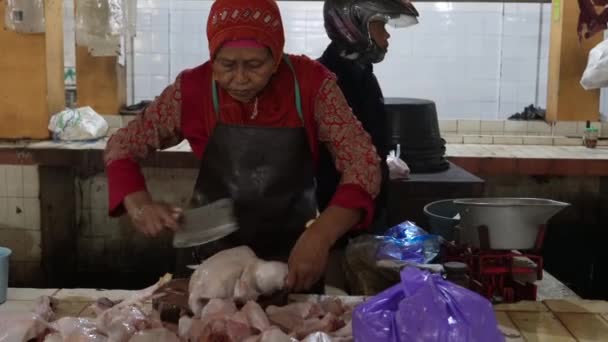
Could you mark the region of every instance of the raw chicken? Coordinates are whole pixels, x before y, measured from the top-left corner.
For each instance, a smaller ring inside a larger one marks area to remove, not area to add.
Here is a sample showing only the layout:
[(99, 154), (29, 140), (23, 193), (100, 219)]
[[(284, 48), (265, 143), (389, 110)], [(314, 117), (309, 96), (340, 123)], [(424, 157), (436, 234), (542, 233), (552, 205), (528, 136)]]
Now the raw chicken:
[(222, 251), (205, 260), (195, 271), (190, 278), (189, 287), (189, 305), (194, 315), (198, 317), (203, 307), (203, 299), (209, 299), (219, 298), (221, 299), (232, 298), (234, 294), (235, 285), (243, 273), (244, 269), (251, 263), (257, 259), (254, 252), (245, 246), (235, 248)]
[(305, 338), (300, 342), (334, 342), (335, 340), (325, 333), (321, 332), (318, 332), (311, 334)]
[(60, 334), (59, 335), (61, 339), (58, 341), (69, 342), (78, 342), (82, 341), (99, 342), (104, 342), (108, 341), (108, 337), (104, 335), (97, 329), (97, 325), (94, 319), (71, 317), (64, 317), (50, 324), (57, 333), (52, 335)]
[(197, 319), (186, 317), (180, 317), (178, 331), (180, 336), (183, 340), (200, 342), (205, 341), (240, 341), (254, 334), (249, 322), (248, 313), (255, 314), (255, 308), (249, 306), (246, 311), (238, 311), (232, 300), (212, 299), (207, 304), (201, 311), (201, 317)]
[(232, 300), (218, 299), (211, 299), (204, 307), (201, 311), (200, 318), (203, 321), (210, 320), (217, 317), (222, 317), (231, 316), (237, 312), (238, 310)]
[(351, 338), (351, 340), (353, 336), (352, 327), (352, 321), (349, 321), (345, 326), (331, 333), (332, 338), (333, 337), (344, 338)]
[(171, 280), (171, 275), (166, 274), (155, 284), (145, 289), (135, 292), (134, 295), (104, 311), (97, 317), (96, 322), (97, 328), (107, 336), (111, 342), (127, 342), (136, 332), (147, 329), (154, 328), (160, 328), (162, 325), (158, 313), (154, 316), (147, 312), (142, 307), (144, 302), (153, 296), (156, 290)]
[[(236, 342), (241, 341), (253, 335), (251, 328), (247, 323), (246, 317), (242, 314), (238, 313), (232, 316), (217, 317), (210, 320), (205, 321), (197, 319), (180, 319), (180, 337), (186, 341), (195, 341), (199, 342), (216, 341)], [(185, 332), (186, 328), (189, 331)]]
[(286, 264), (279, 262), (268, 262), (260, 260), (256, 260), (248, 265), (244, 270), (241, 276), (235, 285), (234, 294), (234, 299), (242, 303), (252, 300), (256, 300), (260, 295), (267, 294), (271, 294), (283, 288), (288, 271)]
[(117, 306), (105, 312), (97, 318), (97, 325), (98, 329), (108, 336), (110, 341), (115, 342), (128, 342), (133, 335), (139, 331), (154, 328), (161, 328), (162, 324), (159, 318), (153, 317), (137, 305), (133, 304), (128, 306)]
[(243, 341), (245, 342), (299, 342), (294, 338), (290, 337), (278, 328), (276, 327), (271, 327), (260, 335), (253, 336)]
[(64, 340), (60, 333), (52, 333), (50, 334), (49, 334), (44, 338), (43, 342), (64, 342)]
[(345, 323), (340, 319), (331, 313), (327, 313), (322, 319), (315, 318), (311, 318), (306, 320), (301, 324), (296, 327), (293, 332), (297, 338), (301, 339), (313, 333), (318, 332), (330, 333), (335, 331), (345, 326)]
[(179, 338), (173, 333), (168, 330), (163, 328), (153, 329), (137, 332), (128, 342), (180, 342)]
[(328, 297), (324, 299), (319, 303), (324, 311), (327, 312), (331, 313), (338, 317), (342, 316), (345, 312), (346, 311), (341, 299), (340, 299), (336, 297)]
[(308, 302), (296, 302), (283, 307), (270, 306), (265, 310), (271, 323), (277, 325), (285, 331), (292, 332), (298, 327), (302, 325), (304, 321), (308, 319), (322, 317), (324, 312), (318, 303)]
[(185, 317), (180, 318), (178, 331), (181, 338), (188, 341), (214, 341), (221, 338), (225, 341), (241, 341), (255, 334), (264, 333), (270, 329), (270, 324), (263, 310), (256, 302), (250, 301), (238, 312), (232, 300), (212, 299), (207, 304), (201, 311), (201, 316), (198, 320)]
[(196, 317), (200, 317), (200, 313), (206, 301), (213, 298), (228, 299), (235, 299), (240, 302), (244, 303), (249, 300), (256, 300), (260, 295), (271, 294), (283, 288), (287, 272), (287, 265), (279, 262), (268, 262), (258, 259), (252, 250), (246, 246), (242, 246), (222, 251), (205, 260), (202, 264), (198, 266), (190, 279), (188, 305)]
[(41, 337), (48, 328), (47, 322), (51, 319), (54, 314), (52, 307), (52, 301), (50, 297), (44, 296), (38, 299), (33, 312), (24, 312), (18, 313), (0, 312), (0, 342), (24, 342)]
[(270, 324), (269, 320), (264, 311), (257, 303), (253, 301), (249, 301), (241, 310), (246, 316), (248, 320), (250, 326), (256, 329), (260, 332), (263, 332), (270, 328)]

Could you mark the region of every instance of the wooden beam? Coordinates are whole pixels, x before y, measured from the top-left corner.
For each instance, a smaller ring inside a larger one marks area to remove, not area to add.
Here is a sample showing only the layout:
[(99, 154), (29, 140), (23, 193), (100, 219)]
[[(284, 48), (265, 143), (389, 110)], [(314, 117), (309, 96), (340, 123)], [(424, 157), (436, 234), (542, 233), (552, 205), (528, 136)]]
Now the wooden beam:
[(46, 32), (45, 36), (46, 50), (47, 84), (47, 103), (48, 113), (53, 114), (62, 111), (65, 107), (65, 91), (64, 68), (64, 45), (63, 22), (63, 0), (47, 0), (45, 3), (45, 18)]
[(547, 96), (547, 121), (553, 122), (560, 121), (599, 121), (599, 112), (600, 90), (585, 91), (579, 83), (587, 63), (589, 51), (603, 39), (603, 34), (598, 34), (591, 38), (579, 43), (577, 32), (578, 17), (580, 12), (577, 1), (571, 0), (554, 0), (552, 4), (549, 61)]
[[(50, 115), (63, 108), (65, 97), (63, 89), (63, 22), (62, 7), (64, 3), (60, 0), (50, 0), (45, 2), (46, 22), (45, 20), (46, 34), (22, 34), (8, 30), (0, 29), (0, 44), (6, 51), (0, 54), (0, 119), (2, 123), (0, 127), (0, 138), (21, 138), (44, 139), (49, 137), (48, 126)], [(0, 27), (4, 28), (6, 1), (0, 1)]]
[(78, 46), (76, 50), (77, 100), (78, 106), (91, 106), (97, 113), (108, 115), (118, 114), (119, 110), (126, 102), (126, 75), (125, 68), (118, 64), (118, 57), (95, 57), (89, 54), (87, 47)]

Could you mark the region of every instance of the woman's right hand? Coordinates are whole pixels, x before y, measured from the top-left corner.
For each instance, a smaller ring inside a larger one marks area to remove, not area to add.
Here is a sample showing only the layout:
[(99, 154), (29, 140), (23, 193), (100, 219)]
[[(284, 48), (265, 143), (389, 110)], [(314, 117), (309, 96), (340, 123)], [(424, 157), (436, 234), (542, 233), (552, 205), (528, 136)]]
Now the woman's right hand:
[(133, 224), (137, 230), (148, 236), (152, 237), (157, 235), (167, 228), (174, 231), (179, 230), (179, 220), (182, 214), (182, 209), (178, 207), (172, 206), (165, 203), (155, 202), (147, 192), (142, 191), (127, 195), (124, 200), (124, 205)]

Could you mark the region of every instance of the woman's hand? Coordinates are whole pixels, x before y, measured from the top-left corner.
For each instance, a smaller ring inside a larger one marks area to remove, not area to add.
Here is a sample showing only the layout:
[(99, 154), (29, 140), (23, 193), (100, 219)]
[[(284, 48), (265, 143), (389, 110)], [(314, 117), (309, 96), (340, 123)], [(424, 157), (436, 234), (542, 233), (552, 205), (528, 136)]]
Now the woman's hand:
[(287, 288), (294, 292), (304, 291), (310, 289), (324, 274), (328, 259), (330, 249), (336, 241), (355, 225), (361, 218), (361, 212), (358, 210), (343, 208), (334, 206), (330, 206), (303, 232), (292, 250), (288, 263), (289, 271), (286, 284)]
[(331, 246), (330, 242), (326, 240), (324, 236), (313, 229), (307, 229), (299, 238), (291, 252), (288, 262), (289, 271), (286, 286), (293, 292), (300, 292), (310, 289), (320, 279), (324, 272), (326, 267), (329, 254), (329, 250)]
[(130, 218), (135, 228), (147, 236), (153, 237), (159, 234), (162, 230), (167, 228), (174, 231), (179, 229), (179, 220), (182, 214), (183, 209), (163, 203), (155, 202), (147, 192), (143, 191), (130, 194), (124, 198), (124, 204)]

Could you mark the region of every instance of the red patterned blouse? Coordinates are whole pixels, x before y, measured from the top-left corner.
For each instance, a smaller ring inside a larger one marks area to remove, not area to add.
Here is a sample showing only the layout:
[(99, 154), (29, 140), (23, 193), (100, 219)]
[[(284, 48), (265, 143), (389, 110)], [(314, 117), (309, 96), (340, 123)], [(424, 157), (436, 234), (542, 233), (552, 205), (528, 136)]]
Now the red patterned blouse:
[[(211, 63), (207, 62), (201, 66), (182, 72), (173, 84), (169, 86), (138, 117), (116, 133), (109, 139), (104, 156), (108, 178), (110, 215), (117, 216), (124, 211), (123, 200), (128, 194), (147, 189), (138, 161), (146, 158), (150, 152), (171, 147), (187, 139), (196, 157), (201, 159), (211, 133), (216, 123), (211, 94)], [(331, 205), (347, 208), (361, 209), (366, 213), (359, 227), (367, 227), (373, 218), (373, 199), (379, 192), (381, 176), (378, 157), (370, 138), (353, 114), (336, 82), (335, 76), (319, 63), (303, 56), (290, 56), (301, 89), (304, 124), (315, 163), (318, 159), (319, 142), (327, 145), (335, 160), (337, 170), (342, 173), (341, 182), (334, 196)], [(225, 123), (254, 125), (274, 127), (300, 127), (302, 123), (296, 111), (293, 76), (288, 66), (283, 62), (265, 89), (258, 97), (258, 116), (251, 120), (252, 105), (238, 102), (220, 88), (219, 92), (221, 121)]]

